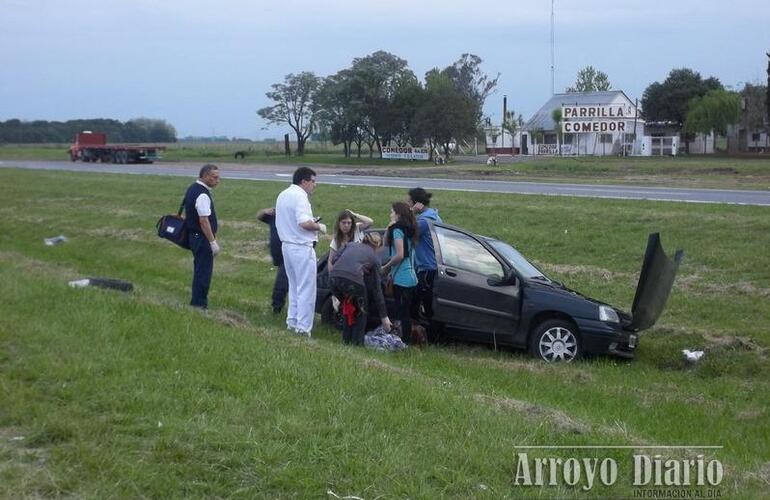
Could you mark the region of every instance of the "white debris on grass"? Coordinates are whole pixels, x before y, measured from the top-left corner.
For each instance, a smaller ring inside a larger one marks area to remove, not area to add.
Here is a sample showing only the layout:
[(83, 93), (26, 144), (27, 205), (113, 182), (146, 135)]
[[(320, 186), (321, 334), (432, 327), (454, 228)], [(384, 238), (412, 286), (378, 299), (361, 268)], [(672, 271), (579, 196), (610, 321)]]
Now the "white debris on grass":
[(691, 363), (694, 363), (700, 360), (704, 355), (704, 351), (691, 351), (688, 349), (683, 349), (682, 352), (685, 360)]
[(66, 236), (62, 235), (58, 236), (44, 239), (44, 244), (47, 246), (54, 246), (67, 241), (67, 240)]
[(90, 279), (85, 278), (87, 279), (74, 280), (69, 282), (69, 286), (73, 288), (81, 288), (86, 287), (90, 285)]
[(347, 500), (365, 500), (361, 497), (351, 495), (345, 496), (340, 496), (331, 490), (329, 490), (331, 489), (327, 490), (327, 495), (331, 496), (338, 499)]

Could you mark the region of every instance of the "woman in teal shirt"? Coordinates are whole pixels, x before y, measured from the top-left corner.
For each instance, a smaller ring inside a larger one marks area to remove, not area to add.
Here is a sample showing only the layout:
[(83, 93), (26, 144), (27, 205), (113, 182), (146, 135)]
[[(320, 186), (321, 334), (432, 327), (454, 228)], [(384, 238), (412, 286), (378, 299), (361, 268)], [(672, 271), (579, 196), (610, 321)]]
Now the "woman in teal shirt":
[(390, 222), (385, 235), (385, 243), (389, 250), (390, 259), (383, 267), (383, 274), (388, 274), (393, 278), (394, 288), (394, 300), (396, 308), (396, 316), (401, 322), (402, 339), (405, 343), (409, 342), (411, 335), (411, 324), (410, 309), (417, 283), (417, 279), (414, 264), (414, 248), (418, 238), (417, 224), (413, 213), (408, 205), (403, 202), (394, 202), (390, 214)]

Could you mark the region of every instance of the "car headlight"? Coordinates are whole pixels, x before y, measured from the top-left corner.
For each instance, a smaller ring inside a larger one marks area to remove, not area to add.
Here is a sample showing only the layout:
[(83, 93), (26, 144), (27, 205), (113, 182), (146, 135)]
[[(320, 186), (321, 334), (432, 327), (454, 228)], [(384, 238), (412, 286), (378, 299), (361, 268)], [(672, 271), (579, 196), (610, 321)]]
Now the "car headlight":
[(610, 307), (603, 305), (599, 305), (599, 317), (600, 321), (603, 321), (615, 323), (620, 323), (619, 317), (616, 311)]

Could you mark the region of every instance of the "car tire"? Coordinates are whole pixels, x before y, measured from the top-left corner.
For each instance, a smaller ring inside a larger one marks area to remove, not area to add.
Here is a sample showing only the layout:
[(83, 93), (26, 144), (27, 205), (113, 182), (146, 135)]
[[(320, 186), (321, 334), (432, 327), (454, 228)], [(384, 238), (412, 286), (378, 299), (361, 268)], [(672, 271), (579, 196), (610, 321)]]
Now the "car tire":
[(547, 362), (570, 362), (582, 356), (582, 348), (579, 334), (575, 325), (567, 321), (559, 319), (551, 319), (540, 323), (533, 332), (530, 338), (529, 346), (531, 354)]
[(334, 310), (331, 293), (325, 300), (321, 309), (321, 316), (322, 322), (339, 330), (342, 330), (343, 324), (343, 318), (341, 314)]

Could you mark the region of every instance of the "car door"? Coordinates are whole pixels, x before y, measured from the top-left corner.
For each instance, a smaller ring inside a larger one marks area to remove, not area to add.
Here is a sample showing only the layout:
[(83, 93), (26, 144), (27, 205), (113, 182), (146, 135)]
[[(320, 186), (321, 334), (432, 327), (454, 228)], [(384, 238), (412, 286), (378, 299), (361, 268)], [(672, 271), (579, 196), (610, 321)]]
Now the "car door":
[(493, 286), (487, 282), (491, 278), (499, 280), (503, 278), (507, 267), (477, 238), (465, 232), (441, 225), (433, 224), (433, 235), (437, 264), (437, 274), (433, 286), (434, 302), (434, 319), (445, 324), (450, 328), (462, 330), (462, 337), (471, 340), (500, 343), (509, 343), (519, 321), (520, 283), (517, 279), (513, 284)]

